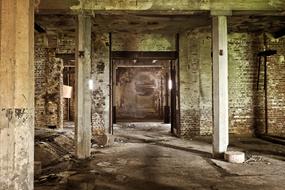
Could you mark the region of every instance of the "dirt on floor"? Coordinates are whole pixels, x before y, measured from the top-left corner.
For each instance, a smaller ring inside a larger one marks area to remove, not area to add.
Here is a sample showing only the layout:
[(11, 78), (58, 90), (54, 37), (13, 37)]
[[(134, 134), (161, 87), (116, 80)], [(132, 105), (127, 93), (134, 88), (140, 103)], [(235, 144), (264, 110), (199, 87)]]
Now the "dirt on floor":
[(42, 167), (41, 174), (37, 175), (35, 179), (35, 190), (193, 190), (225, 190), (229, 189), (252, 190), (283, 190), (285, 186), (285, 146), (274, 144), (255, 138), (239, 138), (235, 137), (230, 139), (230, 150), (240, 150), (246, 152), (247, 159), (245, 163), (241, 164), (233, 164), (220, 160), (213, 159), (211, 153), (211, 137), (202, 137), (191, 139), (181, 139), (174, 137), (170, 134), (170, 125), (155, 123), (129, 123), (115, 126), (114, 135), (114, 143), (106, 147), (102, 147), (92, 143), (92, 155), (90, 159), (86, 160), (78, 160), (74, 157), (73, 134), (72, 130), (57, 131), (51, 130), (42, 130), (36, 131), (36, 147), (35, 158), (42, 163)]

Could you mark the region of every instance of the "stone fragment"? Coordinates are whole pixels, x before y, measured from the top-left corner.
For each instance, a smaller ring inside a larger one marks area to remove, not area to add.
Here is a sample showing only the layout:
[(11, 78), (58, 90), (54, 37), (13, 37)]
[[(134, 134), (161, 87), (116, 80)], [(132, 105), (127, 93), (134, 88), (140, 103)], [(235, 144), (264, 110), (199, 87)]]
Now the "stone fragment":
[(96, 166), (104, 167), (106, 167), (112, 164), (108, 162), (100, 162), (96, 164), (98, 165)]
[(127, 176), (123, 175), (117, 175), (116, 178), (117, 181), (121, 182), (125, 182), (127, 178)]
[(236, 151), (227, 151), (226, 153), (225, 151), (224, 158), (225, 160), (231, 163), (241, 163), (245, 162), (245, 154), (244, 152)]

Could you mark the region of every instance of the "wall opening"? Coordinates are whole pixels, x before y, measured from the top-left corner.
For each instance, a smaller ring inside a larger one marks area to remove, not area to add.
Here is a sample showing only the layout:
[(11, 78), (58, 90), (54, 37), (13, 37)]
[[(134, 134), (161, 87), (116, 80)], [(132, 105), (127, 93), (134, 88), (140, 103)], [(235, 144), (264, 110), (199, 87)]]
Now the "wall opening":
[(154, 122), (169, 124), (174, 124), (176, 119), (175, 108), (171, 109), (174, 104), (172, 101), (176, 101), (176, 97), (173, 98), (172, 94), (176, 94), (175, 81), (173, 71), (173, 66), (176, 62), (177, 56), (176, 52), (112, 52), (112, 89), (112, 119), (113, 123)]

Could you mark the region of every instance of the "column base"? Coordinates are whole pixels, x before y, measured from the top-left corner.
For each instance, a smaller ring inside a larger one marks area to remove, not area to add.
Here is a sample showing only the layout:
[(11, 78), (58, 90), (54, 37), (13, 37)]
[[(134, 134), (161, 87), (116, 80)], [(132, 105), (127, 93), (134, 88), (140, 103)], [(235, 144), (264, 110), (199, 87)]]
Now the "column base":
[(212, 153), (213, 158), (220, 159), (224, 159), (224, 154), (226, 153)]

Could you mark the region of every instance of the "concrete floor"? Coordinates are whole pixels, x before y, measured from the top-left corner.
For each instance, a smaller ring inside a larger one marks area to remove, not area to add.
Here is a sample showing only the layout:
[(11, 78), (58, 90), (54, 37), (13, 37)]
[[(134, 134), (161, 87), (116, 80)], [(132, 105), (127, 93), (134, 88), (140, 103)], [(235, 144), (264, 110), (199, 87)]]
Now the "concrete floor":
[(248, 160), (243, 164), (232, 164), (219, 160), (215, 160), (211, 158), (211, 139), (207, 137), (188, 140), (179, 139), (171, 136), (169, 126), (152, 123), (138, 124), (126, 124), (115, 127), (115, 141), (112, 146), (103, 148), (94, 148), (92, 159), (85, 161), (79, 161), (73, 162), (71, 167), (67, 167), (43, 183), (36, 179), (35, 190), (161, 190), (195, 190), (221, 190), (234, 189), (247, 190), (251, 189), (278, 190), (283, 190), (285, 186), (285, 147), (280, 145), (273, 144), (254, 138), (231, 138), (231, 144), (230, 149), (235, 150), (242, 150), (246, 152)]

